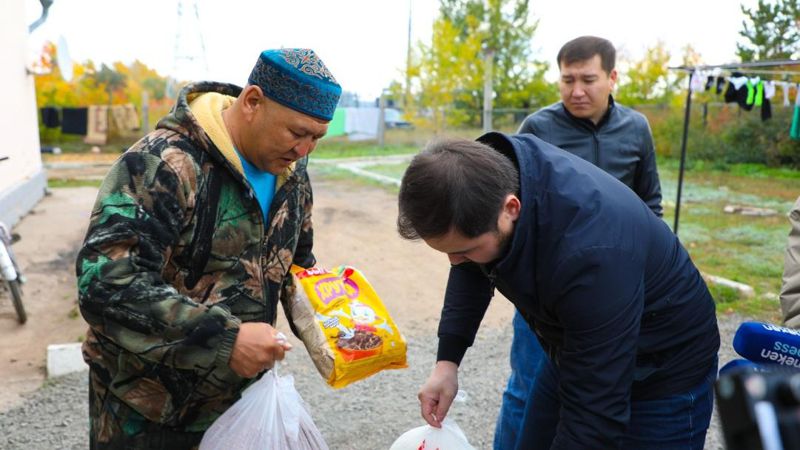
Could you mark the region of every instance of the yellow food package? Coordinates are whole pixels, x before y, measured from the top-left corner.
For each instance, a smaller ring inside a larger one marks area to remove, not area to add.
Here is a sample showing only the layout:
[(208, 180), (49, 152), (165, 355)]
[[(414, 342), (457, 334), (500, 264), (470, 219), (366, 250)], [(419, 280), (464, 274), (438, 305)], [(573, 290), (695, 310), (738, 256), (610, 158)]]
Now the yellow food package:
[(319, 372), (333, 388), (340, 388), (386, 369), (406, 368), (406, 342), (380, 299), (362, 273), (353, 267), (338, 266), (330, 270), (316, 268), (304, 269), (294, 265), (291, 270), (296, 287), (295, 294), (285, 309), (295, 331), (303, 342)]

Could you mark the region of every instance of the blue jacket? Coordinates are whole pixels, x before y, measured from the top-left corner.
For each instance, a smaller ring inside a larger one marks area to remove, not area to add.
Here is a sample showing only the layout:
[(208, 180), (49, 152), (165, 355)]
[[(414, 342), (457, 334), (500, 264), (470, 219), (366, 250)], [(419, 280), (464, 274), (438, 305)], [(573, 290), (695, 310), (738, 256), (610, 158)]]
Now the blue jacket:
[(701, 276), (675, 235), (632, 191), (606, 172), (529, 134), (510, 136), (492, 132), (478, 139), (515, 160), (520, 172), (520, 197), (522, 210), (506, 253), (496, 264), (480, 266), (469, 263), (451, 267), (439, 329), (439, 359), (459, 362), (472, 342), (496, 286), (516, 307), (533, 328), (560, 373), (561, 421), (553, 448), (610, 448), (626, 432), (630, 411), (630, 400), (656, 398), (687, 391), (700, 382), (715, 363), (719, 342), (714, 303)]
[(531, 133), (547, 142), (584, 159), (603, 169), (629, 187), (660, 217), (662, 213), (662, 198), (652, 135), (647, 119), (640, 113), (618, 104), (609, 95), (609, 109), (597, 125), (587, 119), (581, 119), (570, 114), (561, 102), (546, 107), (527, 117), (520, 128), (519, 133)]

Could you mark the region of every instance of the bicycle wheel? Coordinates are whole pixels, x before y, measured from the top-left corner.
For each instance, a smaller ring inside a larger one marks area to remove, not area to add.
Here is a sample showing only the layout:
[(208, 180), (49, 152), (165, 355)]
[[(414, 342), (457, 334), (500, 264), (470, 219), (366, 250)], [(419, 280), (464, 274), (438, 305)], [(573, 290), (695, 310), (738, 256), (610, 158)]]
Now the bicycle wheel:
[(27, 320), (27, 316), (22, 301), (22, 291), (21, 286), (19, 280), (7, 281), (15, 310), (20, 324), (24, 324)]

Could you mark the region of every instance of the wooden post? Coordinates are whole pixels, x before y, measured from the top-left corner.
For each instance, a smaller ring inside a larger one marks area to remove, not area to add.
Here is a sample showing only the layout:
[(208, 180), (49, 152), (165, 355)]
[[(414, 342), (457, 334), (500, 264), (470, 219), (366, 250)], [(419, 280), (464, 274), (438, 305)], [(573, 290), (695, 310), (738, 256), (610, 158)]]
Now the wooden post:
[(147, 91), (143, 89), (142, 93), (141, 106), (141, 128), (142, 134), (147, 134), (149, 131), (149, 95)]
[(484, 79), (483, 106), (483, 132), (485, 133), (492, 130), (492, 113), (493, 91), (493, 63), (494, 51), (491, 49), (487, 49), (484, 53), (484, 70), (485, 68)]

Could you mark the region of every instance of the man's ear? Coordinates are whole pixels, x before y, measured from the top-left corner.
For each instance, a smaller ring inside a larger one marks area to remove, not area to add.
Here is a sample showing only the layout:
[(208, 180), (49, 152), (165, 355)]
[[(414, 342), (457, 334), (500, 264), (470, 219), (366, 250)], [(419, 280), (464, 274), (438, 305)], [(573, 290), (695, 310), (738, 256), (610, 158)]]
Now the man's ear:
[(240, 96), (242, 100), (242, 108), (245, 115), (249, 117), (253, 116), (259, 108), (263, 107), (262, 99), (263, 97), (263, 93), (260, 87), (256, 85), (246, 85)]
[(609, 75), (610, 83), (610, 88), (613, 90), (617, 81), (618, 77), (618, 73), (616, 69), (612, 69)]
[(519, 217), (521, 210), (521, 202), (517, 196), (512, 194), (508, 194), (504, 202), (503, 208), (503, 212), (509, 215), (509, 216), (512, 221), (516, 221)]

